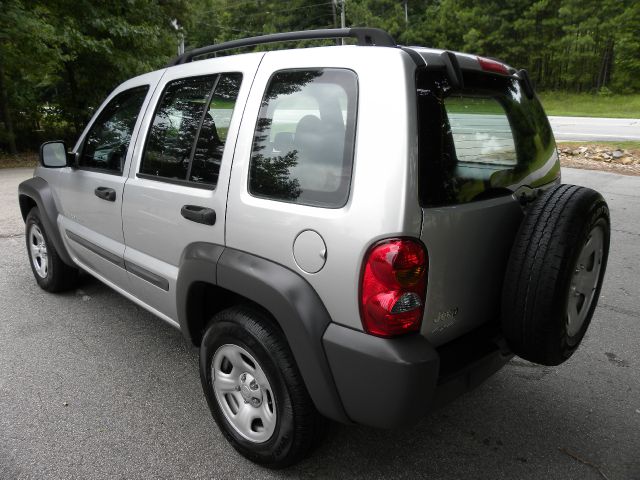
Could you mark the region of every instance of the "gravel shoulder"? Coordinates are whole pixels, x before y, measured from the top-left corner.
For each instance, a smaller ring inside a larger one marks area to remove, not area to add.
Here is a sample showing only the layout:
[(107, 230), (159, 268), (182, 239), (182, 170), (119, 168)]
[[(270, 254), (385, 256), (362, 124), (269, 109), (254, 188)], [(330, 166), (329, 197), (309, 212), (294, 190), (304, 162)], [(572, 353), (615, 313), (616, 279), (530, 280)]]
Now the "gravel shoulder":
[(562, 167), (603, 171), (627, 175), (631, 175), (636, 176), (640, 175), (640, 148), (618, 148), (615, 144), (589, 143), (574, 142), (570, 143), (565, 143), (559, 142), (558, 149), (560, 160)]

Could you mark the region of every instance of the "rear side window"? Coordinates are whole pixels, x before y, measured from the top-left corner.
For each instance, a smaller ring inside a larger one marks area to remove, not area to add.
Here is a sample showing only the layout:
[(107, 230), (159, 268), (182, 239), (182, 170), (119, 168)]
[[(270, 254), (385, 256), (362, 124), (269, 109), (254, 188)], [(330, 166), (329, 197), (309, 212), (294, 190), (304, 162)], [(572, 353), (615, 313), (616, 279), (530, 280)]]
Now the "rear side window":
[(148, 90), (148, 86), (141, 86), (119, 93), (105, 106), (91, 127), (85, 139), (78, 162), (79, 167), (94, 169), (116, 174), (121, 174), (135, 124)]
[(521, 185), (538, 186), (554, 180), (559, 174), (555, 143), (548, 120), (537, 98), (530, 99), (523, 93), (517, 78), (464, 71), (465, 89), (452, 89), (442, 72), (423, 71), (418, 74), (417, 85), (419, 135), (420, 179), (419, 189), (421, 204), (425, 206), (460, 204), (510, 194)]
[(348, 198), (353, 160), (357, 95), (357, 78), (354, 72), (344, 69), (314, 69), (310, 70), (288, 70), (275, 73), (268, 84), (261, 106), (254, 136), (249, 177), (249, 192), (256, 196), (281, 201), (330, 208), (338, 208), (344, 206)]
[(186, 182), (215, 187), (218, 177), (227, 134), (242, 78), (240, 73), (225, 74), (176, 80), (168, 84), (160, 100), (148, 135), (140, 169), (141, 176), (145, 177)]

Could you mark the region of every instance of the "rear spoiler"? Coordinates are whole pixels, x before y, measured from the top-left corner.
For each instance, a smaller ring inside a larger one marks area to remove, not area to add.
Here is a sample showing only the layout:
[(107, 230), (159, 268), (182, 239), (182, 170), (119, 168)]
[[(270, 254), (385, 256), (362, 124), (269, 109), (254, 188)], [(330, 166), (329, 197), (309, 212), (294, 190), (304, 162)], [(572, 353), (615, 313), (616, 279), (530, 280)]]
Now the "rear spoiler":
[(534, 87), (527, 70), (526, 69), (522, 69), (517, 72), (517, 75), (522, 85), (523, 90), (525, 94), (529, 99), (533, 98), (534, 94)]
[(452, 87), (457, 89), (464, 88), (464, 82), (463, 71), (482, 71), (492, 74), (511, 77), (517, 79), (520, 83), (524, 94), (530, 99), (534, 97), (534, 88), (528, 72), (524, 69), (517, 71), (513, 68), (496, 59), (478, 56), (457, 53), (449, 50), (439, 51), (418, 52), (414, 48), (408, 47), (399, 47), (411, 57), (418, 68), (430, 67), (443, 68)]

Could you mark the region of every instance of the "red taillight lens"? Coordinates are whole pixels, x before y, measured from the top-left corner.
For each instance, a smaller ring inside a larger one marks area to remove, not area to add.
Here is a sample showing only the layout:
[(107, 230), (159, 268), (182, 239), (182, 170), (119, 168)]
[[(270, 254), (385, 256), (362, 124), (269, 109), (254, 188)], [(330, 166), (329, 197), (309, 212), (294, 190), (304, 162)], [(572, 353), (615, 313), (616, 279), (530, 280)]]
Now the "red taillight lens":
[(505, 75), (509, 75), (509, 71), (505, 65), (497, 61), (482, 57), (477, 57), (479, 63), (482, 69), (485, 71), (502, 74)]
[(363, 326), (368, 333), (384, 337), (389, 337), (419, 330), (424, 310), (428, 261), (424, 246), (417, 241), (408, 239), (390, 239), (376, 245), (370, 249), (364, 261), (360, 292), (360, 307)]

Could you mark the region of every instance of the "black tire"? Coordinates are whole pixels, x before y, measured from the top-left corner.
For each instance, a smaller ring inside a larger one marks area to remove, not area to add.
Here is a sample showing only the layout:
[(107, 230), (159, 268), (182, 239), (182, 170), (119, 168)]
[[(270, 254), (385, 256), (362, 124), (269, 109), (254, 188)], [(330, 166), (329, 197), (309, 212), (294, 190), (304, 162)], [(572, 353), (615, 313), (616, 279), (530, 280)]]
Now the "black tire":
[[(36, 281), (41, 288), (52, 293), (65, 291), (71, 289), (75, 286), (78, 275), (78, 270), (68, 265), (61, 260), (55, 247), (43, 225), (38, 208), (34, 206), (27, 215), (25, 222), (25, 231), (27, 252), (31, 268)], [(46, 259), (47, 265), (46, 272), (37, 272), (36, 265), (32, 248), (32, 243), (34, 239), (32, 233), (37, 232), (42, 236), (44, 245), (46, 249)]]
[[(520, 227), (511, 252), (504, 283), (501, 320), (503, 332), (510, 347), (517, 355), (532, 362), (547, 365), (557, 365), (568, 359), (578, 347), (589, 325), (598, 300), (607, 264), (610, 235), (610, 221), (607, 203), (599, 193), (587, 188), (570, 185), (560, 185), (545, 193), (531, 205)], [(586, 293), (582, 294), (574, 289), (577, 281), (593, 284), (593, 287), (582, 287)], [(592, 256), (589, 251), (595, 245), (602, 245), (595, 249)], [(580, 316), (568, 314), (575, 311), (571, 307), (575, 307)], [(577, 260), (583, 255), (580, 265)]]
[[(227, 439), (238, 452), (250, 460), (270, 468), (281, 468), (294, 464), (309, 454), (317, 442), (324, 427), (324, 420), (317, 411), (306, 389), (284, 335), (268, 316), (256, 309), (238, 306), (220, 312), (214, 316), (205, 333), (200, 348), (200, 372), (203, 389), (213, 417)], [(212, 378), (212, 362), (218, 348), (229, 345), (238, 346), (250, 354), (265, 374), (274, 397), (276, 416), (274, 431), (267, 440), (259, 443), (245, 438), (239, 433), (227, 417), (215, 394)]]

